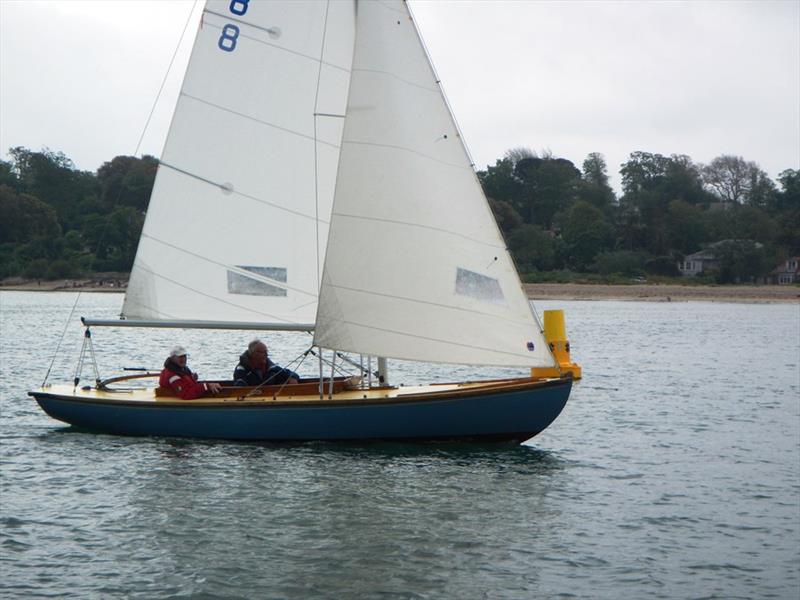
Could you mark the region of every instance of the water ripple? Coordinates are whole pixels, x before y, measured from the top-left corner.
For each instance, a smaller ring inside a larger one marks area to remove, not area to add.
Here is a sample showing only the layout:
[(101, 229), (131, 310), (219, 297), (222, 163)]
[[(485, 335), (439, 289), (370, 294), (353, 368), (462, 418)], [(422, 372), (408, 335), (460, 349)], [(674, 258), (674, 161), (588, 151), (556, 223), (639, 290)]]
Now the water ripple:
[[(74, 295), (0, 293), (2, 342), (0, 360), (0, 598), (96, 598), (100, 599), (403, 598), (797, 598), (800, 587), (800, 347), (800, 316), (794, 306), (703, 303), (564, 302), (567, 314), (571, 343), (585, 373), (563, 415), (542, 435), (523, 447), (385, 444), (241, 444), (84, 434), (50, 420), (25, 395), (32, 369), (55, 346)], [(214, 333), (213, 347), (192, 331), (179, 341), (204, 350), (192, 355), (194, 366), (204, 374), (225, 376), (247, 336), (234, 332)], [(183, 332), (101, 332), (94, 343), (131, 353), (128, 365), (148, 365)], [(395, 372), (410, 382), (454, 379), (446, 367), (397, 363)], [(112, 317), (119, 309), (120, 296), (85, 295), (85, 314)], [(68, 355), (54, 364), (56, 378), (70, 379), (79, 344), (67, 342)], [(277, 333), (271, 346), (288, 355), (306, 344)], [(98, 356), (102, 374), (123, 366), (114, 352)], [(473, 368), (456, 368), (457, 377), (474, 378)], [(488, 375), (518, 374), (502, 368)]]

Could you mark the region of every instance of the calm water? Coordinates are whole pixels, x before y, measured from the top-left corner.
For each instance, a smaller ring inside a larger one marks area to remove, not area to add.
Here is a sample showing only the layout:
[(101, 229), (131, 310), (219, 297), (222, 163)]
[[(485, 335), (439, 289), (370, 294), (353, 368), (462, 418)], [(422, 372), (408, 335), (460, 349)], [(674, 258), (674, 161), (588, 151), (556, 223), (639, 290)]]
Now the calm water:
[[(583, 366), (585, 375), (556, 424), (524, 446), (507, 448), (436, 445), (264, 445), (125, 438), (78, 433), (48, 418), (24, 392), (43, 380), (77, 295), (0, 292), (2, 481), (0, 504), (0, 598), (552, 598), (799, 598), (800, 587), (800, 306), (712, 303), (546, 302), (539, 309), (564, 307), (574, 356)], [(96, 329), (93, 336), (102, 377), (128, 366), (159, 367), (166, 348), (179, 341), (190, 350), (190, 365), (205, 376), (227, 377), (249, 336), (242, 332), (133, 331)], [(399, 364), (393, 374), (407, 382), (475, 377), (474, 370)], [(72, 379), (82, 331), (74, 317), (50, 380)], [(113, 317), (121, 307), (121, 295), (83, 294), (75, 314)], [(288, 364), (309, 340), (270, 334), (272, 351), (278, 361)], [(311, 375), (315, 365), (300, 367)]]

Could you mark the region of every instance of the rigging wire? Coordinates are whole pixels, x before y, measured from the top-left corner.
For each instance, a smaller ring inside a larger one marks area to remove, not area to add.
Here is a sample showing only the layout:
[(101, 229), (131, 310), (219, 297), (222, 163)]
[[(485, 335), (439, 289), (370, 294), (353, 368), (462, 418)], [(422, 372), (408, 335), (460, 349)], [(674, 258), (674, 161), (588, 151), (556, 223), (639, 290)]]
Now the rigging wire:
[(65, 323), (64, 329), (55, 349), (52, 359), (42, 383), (41, 387), (45, 386), (48, 379), (61, 345), (66, 334), (67, 329), (74, 313), (82, 292), (79, 290), (75, 302)]
[[(309, 353), (313, 354), (313, 346), (288, 363), (284, 369), (295, 369), (299, 370)], [(263, 386), (268, 385), (271, 380), (278, 374), (276, 373), (252, 389), (242, 396), (237, 399), (239, 400), (243, 400), (250, 396), (254, 396)], [(288, 382), (288, 380), (283, 382), (279, 389), (274, 393), (273, 398), (279, 395)]]
[(330, 0), (325, 4), (325, 14), (323, 22), (323, 30), (314, 102), (314, 114), (313, 118), (314, 138), (314, 183), (315, 205), (315, 231), (316, 253), (315, 257), (317, 277), (317, 299), (319, 298), (321, 277), (320, 268), (320, 242), (319, 219), (319, 184), (318, 163), (319, 159), (317, 146), (318, 142), (317, 135), (317, 117), (322, 115), (318, 113), (318, 104), (322, 70), (324, 58)]
[(192, 16), (195, 10), (198, 0), (194, 0), (185, 24), (166, 71), (160, 86), (141, 134), (137, 143), (134, 155), (138, 154), (140, 146), (142, 142), (164, 88), (165, 85), (172, 68), (179, 49), (182, 43)]
[[(153, 104), (138, 141), (134, 152), (134, 156), (138, 154), (142, 142), (158, 103), (180, 47), (182, 43), (198, 1), (194, 0), (180, 37), (174, 51)], [(79, 290), (74, 304), (66, 321), (64, 329), (55, 349), (52, 359), (41, 386), (45, 386), (50, 374), (62, 343), (77, 306), (82, 294), (82, 290)], [(110, 213), (106, 219), (100, 236), (94, 250), (94, 254), (96, 255), (105, 238), (110, 220)], [(122, 186), (121, 185), (112, 206), (118, 205), (122, 192)], [(95, 373), (98, 380), (97, 366), (95, 362)]]
[[(177, 55), (182, 43), (198, 1), (194, 0), (188, 16), (165, 73), (158, 91), (151, 107), (149, 114), (143, 127), (133, 154), (134, 157), (138, 155), (141, 145), (161, 96)], [(103, 226), (100, 237), (95, 246), (94, 254), (96, 255), (100, 248), (106, 236), (110, 220), (111, 213), (110, 212)], [(123, 190), (122, 182), (111, 206), (111, 208), (118, 206)]]

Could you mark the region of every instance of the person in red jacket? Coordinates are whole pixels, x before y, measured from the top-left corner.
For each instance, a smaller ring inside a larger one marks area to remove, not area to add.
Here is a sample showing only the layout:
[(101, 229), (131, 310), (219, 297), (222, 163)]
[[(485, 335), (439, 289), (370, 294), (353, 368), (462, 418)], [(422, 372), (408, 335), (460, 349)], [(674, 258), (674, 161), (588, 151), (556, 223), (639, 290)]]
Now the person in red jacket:
[(190, 370), (186, 365), (187, 361), (187, 352), (182, 346), (176, 346), (171, 351), (164, 364), (164, 368), (160, 375), (159, 386), (171, 388), (180, 398), (187, 400), (195, 399), (210, 394), (218, 394), (221, 388), (220, 384), (213, 382), (202, 383), (198, 381), (198, 375)]

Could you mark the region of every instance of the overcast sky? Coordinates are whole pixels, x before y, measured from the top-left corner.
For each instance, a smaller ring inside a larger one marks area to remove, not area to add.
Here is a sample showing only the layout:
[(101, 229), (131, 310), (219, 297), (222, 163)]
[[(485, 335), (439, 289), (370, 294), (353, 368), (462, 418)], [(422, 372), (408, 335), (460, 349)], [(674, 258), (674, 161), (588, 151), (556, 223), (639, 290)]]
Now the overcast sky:
[[(784, 168), (800, 169), (800, 0), (762, 1), (623, 2), (411, 0), (412, 9), (477, 167), (485, 168), (511, 148), (526, 147), (571, 160), (580, 168), (588, 152), (605, 154), (614, 186), (619, 187), (618, 167), (634, 151), (688, 155), (703, 164), (722, 154), (740, 155), (759, 164), (774, 179)], [(10, 146), (62, 151), (82, 170), (94, 170), (118, 154), (133, 154), (187, 19), (191, 21), (164, 91), (138, 153), (160, 154), (203, 3), (190, 0), (0, 1), (0, 150), (5, 160)]]

